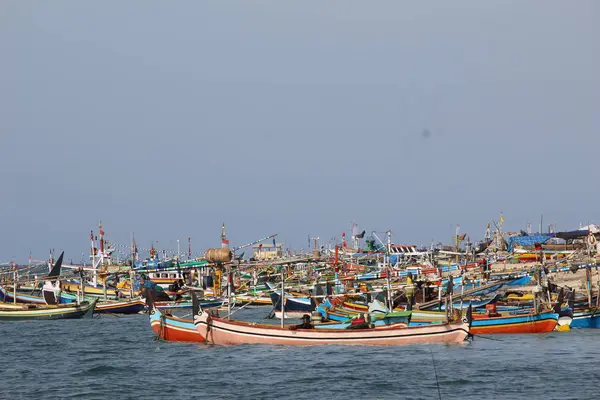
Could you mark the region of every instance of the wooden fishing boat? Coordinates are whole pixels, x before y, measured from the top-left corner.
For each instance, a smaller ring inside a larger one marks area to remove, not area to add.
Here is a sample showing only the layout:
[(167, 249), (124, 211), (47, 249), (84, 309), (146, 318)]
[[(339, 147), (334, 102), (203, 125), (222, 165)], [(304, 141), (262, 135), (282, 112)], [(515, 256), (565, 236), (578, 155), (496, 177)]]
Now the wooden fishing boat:
[(571, 324), (570, 323), (571, 328), (600, 328), (600, 310), (596, 309), (587, 309), (585, 310), (576, 310), (573, 312)]
[(355, 329), (308, 329), (298, 328), (294, 326), (285, 328), (271, 325), (229, 320), (213, 317), (206, 311), (200, 311), (195, 315), (194, 323), (201, 336), (206, 338), (207, 343), (224, 345), (247, 344), (298, 345), (325, 345), (332, 344), (355, 345), (389, 345), (439, 343), (458, 343), (464, 341), (469, 333), (469, 325), (463, 322), (416, 327), (407, 327), (401, 326), (391, 327)]
[[(461, 302), (462, 301), (457, 301), (452, 304), (452, 309), (466, 309), (470, 304), (474, 308), (480, 308), (485, 306), (496, 301), (499, 296), (495, 295), (490, 297), (481, 299), (465, 299)], [(438, 303), (437, 305), (432, 305), (426, 308), (421, 308), (421, 310), (432, 310), (436, 309), (444, 311), (447, 307), (443, 304)]]
[[(420, 323), (436, 323), (444, 322), (447, 318), (447, 313), (444, 311), (439, 311), (417, 310), (413, 309), (411, 312), (411, 324)], [(346, 301), (342, 303), (342, 310), (351, 310), (364, 313), (369, 312), (369, 306), (352, 302)], [(393, 312), (400, 312), (405, 311), (405, 307), (396, 307)], [(382, 311), (386, 309), (384, 305), (381, 302), (382, 307)], [(373, 307), (370, 308), (373, 310)]]
[(95, 312), (98, 313), (126, 314), (137, 314), (145, 309), (146, 302), (141, 299), (135, 299), (131, 300), (124, 300), (110, 301), (99, 303), (96, 306)]
[(471, 334), (512, 334), (539, 333), (550, 332), (554, 330), (558, 323), (559, 315), (551, 310), (546, 312), (536, 313), (505, 314), (491, 313), (488, 315), (481, 315), (473, 314), (471, 329)]
[[(318, 323), (314, 325), (314, 329), (352, 329), (354, 320), (346, 322), (332, 322)], [(405, 328), (409, 326), (409, 324), (402, 322), (398, 322), (394, 323), (388, 323), (384, 326), (391, 327), (403, 327)], [(383, 324), (377, 325), (379, 324), (374, 323), (375, 326), (383, 326)]]
[(150, 323), (153, 330), (159, 338), (168, 341), (191, 342), (204, 342), (204, 339), (196, 328), (193, 321), (190, 319), (185, 319), (173, 316), (162, 312), (157, 308), (153, 308), (150, 313)]
[[(84, 287), (84, 294), (88, 295), (101, 297), (105, 295), (105, 291), (103, 287), (94, 286), (87, 283)], [(81, 288), (81, 284), (78, 282), (74, 282), (63, 280), (60, 284), (61, 288), (68, 292), (74, 293), (78, 293)], [(106, 288), (106, 296), (112, 299), (116, 299), (118, 296), (117, 292), (111, 288)]]
[(271, 298), (268, 296), (257, 295), (245, 294), (236, 294), (233, 298), (236, 304), (245, 305), (250, 303), (250, 304), (258, 306), (263, 305), (272, 305)]
[[(96, 313), (128, 314), (134, 314), (144, 310), (146, 305), (145, 300), (140, 298), (136, 299), (129, 299), (111, 300), (101, 301), (96, 297), (87, 295), (83, 298), (87, 301), (91, 301), (94, 299), (98, 299), (95, 310)], [(78, 300), (78, 296), (70, 293), (61, 293), (61, 303), (64, 299), (71, 302), (75, 302)]]
[(45, 305), (46, 303), (45, 299), (40, 296), (36, 296), (28, 294), (25, 294), (17, 292), (16, 297), (13, 291), (8, 290), (4, 287), (0, 285), (0, 300), (7, 303), (14, 302), (15, 298), (17, 303), (26, 304), (36, 304)]
[[(192, 309), (192, 301), (158, 301), (154, 300), (153, 303), (154, 307), (161, 310), (180, 309), (180, 310), (187, 309)], [(211, 308), (220, 307), (227, 304), (227, 298), (207, 298), (198, 300), (202, 308)]]
[(4, 308), (0, 305), (0, 321), (44, 320), (65, 319), (73, 319), (87, 317), (92, 317), (97, 300), (89, 302), (84, 302), (80, 304), (68, 305), (24, 305), (19, 308), (11, 307)]
[[(287, 297), (286, 294), (284, 308), (285, 318), (290, 319), (299, 319), (306, 315), (311, 315), (314, 310), (315, 312), (316, 303), (308, 297)], [(279, 292), (270, 292), (270, 298), (273, 305), (273, 309), (277, 318), (282, 318), (281, 305), (281, 296)]]
[[(512, 256), (522, 262), (531, 262), (540, 260), (540, 253), (522, 249), (515, 249)], [(573, 254), (576, 251), (572, 250), (560, 251), (544, 250), (544, 260), (560, 259), (565, 258)]]

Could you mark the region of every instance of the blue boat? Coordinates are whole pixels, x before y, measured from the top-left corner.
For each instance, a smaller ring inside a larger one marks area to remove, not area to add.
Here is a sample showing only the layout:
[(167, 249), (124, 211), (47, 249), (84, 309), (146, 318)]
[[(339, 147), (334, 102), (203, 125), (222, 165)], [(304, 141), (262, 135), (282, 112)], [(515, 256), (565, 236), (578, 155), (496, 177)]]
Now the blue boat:
[[(326, 319), (337, 322), (337, 323), (316, 324), (314, 328), (321, 329), (347, 329), (351, 327), (353, 318), (358, 317), (361, 313), (342, 312), (328, 310), (332, 304), (326, 299), (324, 303), (318, 306), (317, 311)], [(385, 314), (381, 313), (370, 313), (371, 324), (376, 327), (382, 327), (400, 323), (404, 323), (408, 326), (415, 326), (430, 325), (424, 323), (412, 324), (410, 320), (412, 312), (408, 311), (402, 311)]]
[(533, 333), (538, 333), (551, 332), (556, 327), (559, 317), (559, 315), (551, 311), (534, 314), (530, 313), (526, 314), (502, 315), (495, 316), (479, 315), (473, 314), (473, 319), (471, 325), (470, 333), (475, 334), (510, 334)]
[[(16, 297), (16, 302), (26, 304), (47, 304), (44, 298), (40, 296), (36, 296), (31, 294), (24, 294), (20, 292), (17, 292)], [(14, 292), (8, 290), (2, 286), (0, 286), (0, 301), (8, 303), (14, 302)], [(60, 304), (73, 304), (77, 302), (76, 297), (72, 299), (61, 295)]]
[(600, 312), (596, 309), (592, 309), (594, 310), (574, 311), (572, 317), (571, 328), (600, 328)]
[[(284, 309), (285, 318), (302, 318), (303, 315), (310, 315), (316, 308), (316, 304), (310, 297), (294, 297), (286, 295)], [(278, 318), (281, 318), (281, 296), (279, 292), (274, 291), (269, 294), (274, 307), (273, 310)]]
[[(483, 299), (479, 300), (463, 300), (462, 305), (462, 309), (467, 309), (470, 304), (473, 309), (485, 307), (488, 304), (492, 303), (496, 301), (499, 295), (495, 295), (488, 298)], [(432, 310), (436, 309), (445, 310), (446, 308), (444, 304), (440, 306), (439, 304), (435, 304), (423, 309), (424, 310)], [(461, 301), (452, 303), (453, 309), (461, 309)]]

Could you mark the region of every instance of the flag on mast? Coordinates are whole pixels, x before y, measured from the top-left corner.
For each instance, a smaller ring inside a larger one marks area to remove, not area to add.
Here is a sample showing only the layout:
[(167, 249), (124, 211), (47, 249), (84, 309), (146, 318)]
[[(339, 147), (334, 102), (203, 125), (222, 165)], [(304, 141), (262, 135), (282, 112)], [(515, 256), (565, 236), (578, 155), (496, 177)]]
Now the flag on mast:
[(223, 222), (222, 226), (221, 239), (222, 247), (228, 247), (229, 243), (229, 240), (227, 240), (225, 230), (225, 225)]

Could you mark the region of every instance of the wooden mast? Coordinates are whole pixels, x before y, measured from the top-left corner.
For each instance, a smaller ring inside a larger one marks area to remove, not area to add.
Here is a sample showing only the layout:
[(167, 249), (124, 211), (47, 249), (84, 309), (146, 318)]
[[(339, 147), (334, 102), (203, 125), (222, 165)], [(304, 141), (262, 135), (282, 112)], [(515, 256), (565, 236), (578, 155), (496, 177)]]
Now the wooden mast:
[(281, 328), (285, 327), (284, 326), (285, 316), (285, 302), (284, 281), (284, 265), (280, 265), (281, 279), (281, 295), (280, 299), (281, 307)]

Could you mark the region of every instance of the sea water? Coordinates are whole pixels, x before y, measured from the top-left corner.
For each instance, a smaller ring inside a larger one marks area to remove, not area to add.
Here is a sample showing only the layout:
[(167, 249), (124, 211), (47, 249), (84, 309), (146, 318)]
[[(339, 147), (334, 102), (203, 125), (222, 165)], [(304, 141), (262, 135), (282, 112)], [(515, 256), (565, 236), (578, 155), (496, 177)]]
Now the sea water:
[[(598, 384), (600, 377), (600, 330), (578, 330), (535, 335), (500, 335), (477, 337), (471, 342), (455, 345), (421, 345), (382, 347), (332, 345), (328, 346), (294, 347), (261, 345), (217, 346), (156, 341), (146, 314), (127, 316), (102, 315), (99, 319), (0, 323), (0, 399), (76, 398), (81, 399), (152, 399), (156, 398), (241, 399), (440, 399), (594, 399), (599, 397)], [(236, 318), (262, 321), (271, 308), (261, 307), (237, 312)]]

